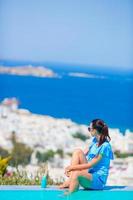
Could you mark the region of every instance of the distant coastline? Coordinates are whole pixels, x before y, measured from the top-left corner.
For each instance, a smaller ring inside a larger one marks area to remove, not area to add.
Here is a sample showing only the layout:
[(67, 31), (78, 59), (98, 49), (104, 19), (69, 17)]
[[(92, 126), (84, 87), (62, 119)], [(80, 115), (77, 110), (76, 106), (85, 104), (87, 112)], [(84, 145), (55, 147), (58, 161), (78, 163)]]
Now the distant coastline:
[(102, 75), (100, 75), (102, 76), (88, 73), (75, 72), (72, 72), (68, 73), (68, 76), (76, 77), (83, 78), (92, 78), (105, 79), (106, 77)]
[(58, 77), (58, 74), (56, 73), (52, 70), (48, 68), (41, 66), (37, 66), (35, 67), (31, 65), (27, 65), (25, 66), (18, 66), (12, 67), (4, 66), (0, 66), (0, 74), (8, 74), (12, 75), (27, 76), (43, 77), (53, 78)]
[[(75, 69), (67, 68), (63, 66), (62, 67), (58, 66), (54, 66), (41, 63), (7, 63), (1, 62), (1, 66), (6, 67), (13, 68), (21, 66), (29, 66), (29, 64), (35, 68), (39, 66), (45, 66), (49, 69), (58, 74), (58, 78), (50, 77), (42, 77), (34, 75), (16, 75), (1, 73), (0, 78), (1, 91), (0, 100), (2, 101), (3, 98), (8, 97), (15, 96), (22, 101), (22, 107), (29, 109), (33, 112), (39, 114), (46, 114), (51, 115), (55, 117), (59, 117), (69, 118), (78, 123), (88, 124), (88, 120), (89, 121), (97, 116), (107, 121), (107, 122), (111, 128), (119, 127), (123, 135), (127, 128), (133, 130), (131, 114), (130, 88), (132, 83), (126, 80), (130, 78), (133, 80), (131, 76), (121, 76), (121, 74), (118, 76), (112, 76), (112, 74), (107, 74), (103, 71), (91, 71), (90, 69), (86, 70), (75, 66)], [(99, 96), (101, 100), (103, 99), (105, 103), (101, 106), (101, 101), (96, 101)], [(103, 90), (96, 90), (98, 86)], [(93, 105), (95, 105), (96, 114), (94, 111)], [(123, 114), (118, 117), (119, 112)], [(100, 78), (102, 76), (107, 77), (105, 78)]]

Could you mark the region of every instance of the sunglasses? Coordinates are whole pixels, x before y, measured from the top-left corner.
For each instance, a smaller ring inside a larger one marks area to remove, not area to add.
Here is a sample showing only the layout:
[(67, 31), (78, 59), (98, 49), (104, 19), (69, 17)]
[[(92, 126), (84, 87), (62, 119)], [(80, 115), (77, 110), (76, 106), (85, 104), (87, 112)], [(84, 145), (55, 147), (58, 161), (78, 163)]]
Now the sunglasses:
[(88, 126), (88, 130), (89, 132), (93, 130), (93, 128), (89, 127)]

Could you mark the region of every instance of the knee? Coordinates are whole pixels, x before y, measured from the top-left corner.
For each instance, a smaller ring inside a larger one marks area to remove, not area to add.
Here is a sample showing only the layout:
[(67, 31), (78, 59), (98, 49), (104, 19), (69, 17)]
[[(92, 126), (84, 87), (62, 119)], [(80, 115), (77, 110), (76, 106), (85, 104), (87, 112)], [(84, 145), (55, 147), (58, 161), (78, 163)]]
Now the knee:
[(80, 148), (76, 148), (78, 149), (75, 149), (73, 153), (76, 154), (83, 154), (83, 152)]

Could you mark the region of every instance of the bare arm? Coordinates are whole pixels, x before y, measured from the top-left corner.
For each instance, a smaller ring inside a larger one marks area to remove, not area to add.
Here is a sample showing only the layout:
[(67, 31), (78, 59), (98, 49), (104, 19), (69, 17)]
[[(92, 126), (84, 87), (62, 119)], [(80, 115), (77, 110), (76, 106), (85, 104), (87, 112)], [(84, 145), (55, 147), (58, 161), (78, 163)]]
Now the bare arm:
[(72, 166), (67, 167), (66, 169), (67, 173), (69, 171), (81, 170), (88, 169), (92, 167), (98, 163), (102, 158), (102, 155), (99, 155), (94, 158), (89, 162), (84, 164), (80, 164)]

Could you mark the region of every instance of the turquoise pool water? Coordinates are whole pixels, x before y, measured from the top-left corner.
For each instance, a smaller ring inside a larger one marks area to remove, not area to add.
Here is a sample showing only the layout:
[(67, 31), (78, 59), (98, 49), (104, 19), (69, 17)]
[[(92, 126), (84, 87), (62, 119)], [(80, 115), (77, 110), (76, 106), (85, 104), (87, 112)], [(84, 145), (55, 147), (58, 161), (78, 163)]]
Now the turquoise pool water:
[(63, 191), (55, 190), (54, 192), (53, 190), (49, 191), (44, 190), (39, 191), (29, 190), (1, 190), (0, 193), (0, 200), (119, 200), (117, 199), (126, 200), (133, 200), (133, 191), (79, 191), (68, 196), (63, 196)]

